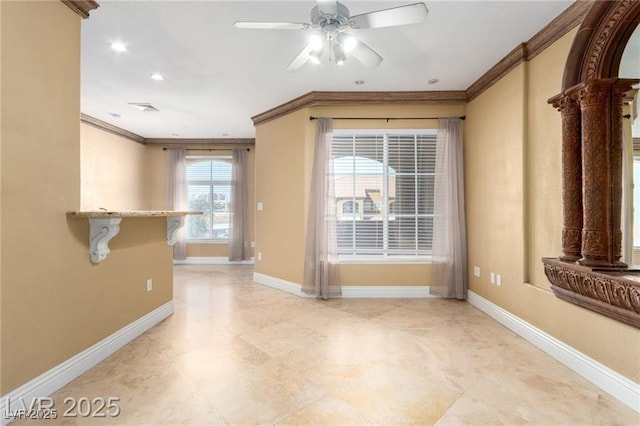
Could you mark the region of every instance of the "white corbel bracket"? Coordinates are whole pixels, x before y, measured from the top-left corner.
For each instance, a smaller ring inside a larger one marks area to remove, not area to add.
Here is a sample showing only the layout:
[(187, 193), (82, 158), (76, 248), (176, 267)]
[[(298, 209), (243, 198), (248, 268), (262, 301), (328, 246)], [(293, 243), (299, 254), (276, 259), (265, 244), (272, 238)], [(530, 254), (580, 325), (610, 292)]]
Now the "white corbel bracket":
[(201, 211), (102, 211), (71, 211), (67, 212), (67, 217), (72, 218), (88, 218), (90, 225), (90, 240), (89, 244), (90, 258), (91, 262), (95, 264), (102, 262), (110, 252), (108, 245), (109, 241), (119, 233), (119, 224), (123, 218), (145, 218), (166, 217), (167, 223), (166, 237), (168, 246), (172, 246), (176, 243), (178, 230), (185, 225), (185, 215), (201, 215)]
[(90, 230), (90, 259), (92, 263), (96, 264), (101, 262), (106, 258), (110, 251), (108, 244), (111, 239), (117, 235), (120, 229), (119, 225), (122, 219), (120, 216), (116, 218), (89, 218)]
[(185, 216), (168, 216), (167, 219), (167, 244), (172, 247), (177, 241), (177, 234), (178, 230), (184, 226), (185, 222)]

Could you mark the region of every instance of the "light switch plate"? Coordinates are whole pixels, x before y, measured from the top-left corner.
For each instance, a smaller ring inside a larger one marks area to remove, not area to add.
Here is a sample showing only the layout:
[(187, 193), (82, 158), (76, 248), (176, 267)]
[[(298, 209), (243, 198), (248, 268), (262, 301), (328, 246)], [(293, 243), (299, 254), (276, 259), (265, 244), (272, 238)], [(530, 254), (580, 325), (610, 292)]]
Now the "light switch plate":
[(474, 266), (474, 274), (476, 277), (480, 277), (480, 267), (476, 266)]
[(263, 209), (263, 204), (262, 202), (258, 202), (257, 205), (257, 209), (258, 211), (262, 211)]

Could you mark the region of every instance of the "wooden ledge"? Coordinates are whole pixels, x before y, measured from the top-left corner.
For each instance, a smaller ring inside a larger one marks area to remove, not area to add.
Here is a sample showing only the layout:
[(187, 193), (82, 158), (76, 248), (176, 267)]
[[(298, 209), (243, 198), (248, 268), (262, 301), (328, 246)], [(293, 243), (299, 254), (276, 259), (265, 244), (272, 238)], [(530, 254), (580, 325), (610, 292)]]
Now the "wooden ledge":
[(566, 301), (591, 310), (634, 327), (640, 328), (640, 270), (635, 269), (611, 270), (592, 268), (562, 261), (556, 258), (543, 258), (545, 273), (552, 285), (552, 290), (557, 297)]

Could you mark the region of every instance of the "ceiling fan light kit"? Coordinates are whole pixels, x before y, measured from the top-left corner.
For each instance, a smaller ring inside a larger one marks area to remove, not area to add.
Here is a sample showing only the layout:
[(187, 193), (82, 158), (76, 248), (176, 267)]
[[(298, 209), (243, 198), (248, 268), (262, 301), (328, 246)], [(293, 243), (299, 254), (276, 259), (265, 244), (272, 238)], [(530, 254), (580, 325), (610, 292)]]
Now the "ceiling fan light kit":
[(317, 5), (311, 10), (310, 23), (264, 22), (240, 21), (234, 24), (237, 28), (246, 29), (274, 29), (313, 30), (307, 45), (288, 66), (287, 71), (297, 70), (310, 61), (314, 63), (320, 63), (326, 51), (329, 62), (340, 65), (352, 57), (368, 67), (372, 68), (377, 66), (382, 62), (383, 58), (371, 48), (351, 34), (348, 31), (415, 24), (423, 22), (427, 18), (428, 10), (424, 2), (417, 3), (351, 16), (347, 7), (334, 0), (317, 0)]

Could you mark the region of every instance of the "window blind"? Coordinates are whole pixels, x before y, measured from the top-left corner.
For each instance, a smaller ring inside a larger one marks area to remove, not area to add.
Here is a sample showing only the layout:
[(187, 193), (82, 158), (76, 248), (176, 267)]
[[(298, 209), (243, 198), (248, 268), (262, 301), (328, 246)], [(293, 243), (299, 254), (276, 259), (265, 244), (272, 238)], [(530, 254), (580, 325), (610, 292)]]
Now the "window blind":
[(197, 210), (205, 212), (202, 216), (187, 216), (187, 239), (194, 240), (228, 240), (231, 215), (231, 190), (232, 170), (231, 159), (218, 157), (196, 157), (187, 159), (186, 172), (188, 210)]
[(332, 173), (336, 198), (336, 228), (339, 254), (353, 256), (376, 256), (388, 258), (407, 256), (424, 256), (430, 254), (433, 231), (433, 193), (435, 169), (436, 139), (435, 133), (425, 132), (414, 132), (360, 133), (355, 131), (351, 133), (335, 132), (333, 139)]

